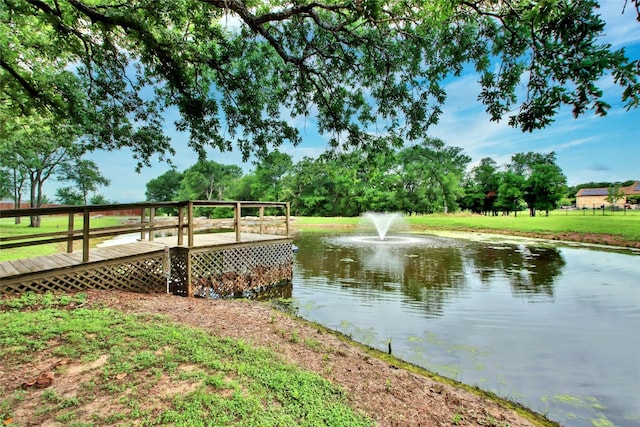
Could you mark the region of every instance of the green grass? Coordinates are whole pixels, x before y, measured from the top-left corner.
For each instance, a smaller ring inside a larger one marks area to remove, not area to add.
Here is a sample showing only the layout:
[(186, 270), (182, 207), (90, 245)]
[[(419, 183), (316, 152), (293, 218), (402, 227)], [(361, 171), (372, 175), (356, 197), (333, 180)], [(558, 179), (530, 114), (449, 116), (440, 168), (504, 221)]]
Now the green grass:
[(351, 226), (356, 225), (361, 221), (361, 217), (296, 217), (294, 225), (309, 226), (319, 226), (327, 224)]
[[(37, 362), (68, 360), (56, 368), (54, 385), (42, 392), (33, 388), (0, 389), (0, 420), (11, 420), (23, 405), (38, 405), (36, 418), (27, 421), (34, 424), (54, 421), (77, 425), (99, 425), (122, 422), (128, 425), (163, 425), (314, 426), (319, 425), (368, 426), (374, 423), (348, 406), (346, 393), (316, 374), (305, 371), (284, 362), (283, 358), (269, 350), (252, 346), (240, 340), (218, 338), (203, 330), (182, 326), (159, 316), (143, 315), (128, 315), (106, 308), (83, 308), (83, 296), (63, 297), (27, 294), (19, 298), (0, 301), (0, 362), (5, 373), (23, 368), (33, 362), (37, 353)], [(63, 393), (55, 387), (73, 367), (77, 373), (77, 365), (89, 366), (93, 364), (94, 368), (85, 370), (72, 392)]]
[[(640, 241), (640, 210), (621, 212), (614, 212), (606, 211), (604, 217), (601, 211), (596, 211), (595, 215), (590, 211), (568, 211), (559, 210), (550, 212), (548, 217), (539, 211), (536, 217), (530, 217), (527, 212), (520, 212), (518, 216), (489, 216), (466, 214), (439, 214), (404, 217), (409, 226), (415, 229), (470, 230), (504, 230), (522, 233), (555, 233), (566, 232), (608, 234), (619, 235), (630, 241)], [(327, 225), (341, 227), (355, 227), (362, 221), (360, 217), (348, 218), (341, 217), (335, 218), (298, 217), (294, 223), (296, 227), (312, 230), (327, 229), (321, 227)]]
[(631, 240), (640, 240), (640, 211), (626, 214), (618, 213), (602, 216), (601, 212), (595, 216), (590, 213), (584, 215), (580, 212), (574, 211), (568, 214), (562, 211), (552, 211), (549, 216), (539, 215), (531, 217), (525, 213), (518, 216), (498, 216), (494, 217), (478, 215), (435, 215), (421, 216), (408, 218), (409, 225), (437, 228), (455, 229), (459, 228), (468, 229), (482, 229), (509, 230), (519, 232), (566, 232), (589, 233), (622, 235)]
[[(68, 225), (68, 216), (65, 215), (61, 216), (41, 216), (41, 225), (38, 229), (30, 227), (29, 217), (23, 217), (20, 224), (15, 224), (15, 218), (4, 218), (0, 219), (0, 237), (19, 236), (23, 236), (27, 238), (31, 235), (36, 234), (56, 232), (66, 232)], [(0, 261), (53, 254), (66, 251), (66, 243), (53, 243), (16, 248), (4, 249), (0, 250)], [(91, 218), (90, 223), (91, 228), (99, 228), (116, 226), (120, 226), (123, 218), (104, 216), (106, 217)], [(77, 215), (74, 220), (74, 230), (82, 230), (84, 221), (81, 215)], [(80, 245), (77, 240), (75, 245)]]

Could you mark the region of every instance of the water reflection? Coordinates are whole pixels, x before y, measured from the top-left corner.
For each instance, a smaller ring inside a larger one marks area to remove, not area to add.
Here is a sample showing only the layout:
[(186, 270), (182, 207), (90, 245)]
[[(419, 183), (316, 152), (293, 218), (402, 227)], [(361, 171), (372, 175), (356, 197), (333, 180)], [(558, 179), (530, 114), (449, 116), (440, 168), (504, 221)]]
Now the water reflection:
[(474, 264), (475, 271), (483, 283), (488, 285), (499, 276), (505, 275), (509, 280), (514, 296), (535, 301), (545, 297), (551, 301), (554, 296), (554, 290), (556, 279), (561, 273), (566, 263), (558, 249), (550, 247), (532, 247), (522, 244), (514, 246), (486, 245), (486, 244), (470, 250), (469, 255)]
[(357, 294), (366, 294), (368, 299), (384, 299), (385, 292), (400, 292), (406, 297), (405, 302), (415, 307), (419, 306), (427, 317), (441, 316), (448, 301), (462, 296), (470, 289), (470, 276), (477, 276), (485, 286), (490, 287), (497, 277), (505, 277), (509, 282), (513, 296), (531, 301), (553, 300), (555, 282), (566, 263), (556, 248), (529, 247), (525, 245), (511, 246), (477, 243), (464, 245), (453, 239), (413, 236), (411, 244), (367, 241), (356, 237), (307, 235), (298, 239), (298, 243), (306, 248), (297, 254), (296, 259), (303, 277), (322, 277), (334, 285)]
[[(394, 355), (439, 373), (514, 399), (567, 425), (586, 427), (597, 423), (621, 426), (637, 425), (640, 420), (640, 402), (637, 398), (637, 385), (640, 381), (640, 294), (638, 257), (630, 254), (528, 243), (477, 241), (413, 235), (414, 242), (388, 242), (383, 245), (345, 235), (302, 234), (294, 240), (299, 249), (294, 262), (293, 297), (302, 316), (347, 334), (359, 341), (385, 351), (389, 339), (393, 337)], [(582, 402), (578, 407), (571, 402)]]

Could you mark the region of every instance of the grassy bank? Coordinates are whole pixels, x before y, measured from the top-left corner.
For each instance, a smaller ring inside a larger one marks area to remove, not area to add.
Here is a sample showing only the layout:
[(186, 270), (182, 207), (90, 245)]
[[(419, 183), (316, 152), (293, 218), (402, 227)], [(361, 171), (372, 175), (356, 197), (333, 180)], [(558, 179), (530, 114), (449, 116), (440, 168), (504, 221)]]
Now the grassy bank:
[(89, 291), (85, 294), (32, 295), (0, 300), (0, 418), (5, 425), (49, 425), (56, 424), (80, 426), (119, 425), (205, 425), (300, 426), (331, 425), (349, 426), (372, 425), (473, 425), (491, 427), (558, 426), (541, 416), (489, 393), (442, 378), (376, 350), (355, 343), (343, 335), (275, 310), (260, 302), (216, 301), (105, 291)]
[[(608, 237), (617, 236), (616, 241), (625, 246), (635, 244), (640, 241), (640, 211), (614, 212), (605, 212), (604, 217), (601, 211), (597, 211), (595, 215), (590, 211), (565, 211), (559, 210), (550, 212), (549, 217), (542, 214), (532, 217), (523, 212), (516, 216), (489, 216), (466, 214), (439, 214), (405, 217), (405, 221), (412, 229), (429, 230), (470, 230), (490, 232), (504, 232), (516, 234), (549, 237), (557, 236), (579, 240), (588, 236), (597, 240), (598, 235), (602, 236), (602, 243), (608, 244)], [(314, 228), (326, 226), (341, 228), (356, 227), (362, 221), (360, 217), (350, 218), (332, 218), (298, 217), (294, 223), (297, 228)]]
[[(0, 304), (0, 361), (5, 379), (17, 375), (13, 383), (4, 383), (0, 391), (0, 421), (7, 425), (26, 411), (36, 408), (28, 421), (34, 425), (53, 421), (67, 425), (103, 425), (115, 423), (129, 425), (245, 425), (260, 426), (327, 425), (356, 426), (373, 425), (372, 421), (348, 407), (346, 393), (318, 375), (300, 369), (284, 362), (282, 357), (267, 349), (252, 346), (241, 340), (216, 337), (206, 331), (177, 324), (159, 316), (125, 314), (108, 308), (88, 309), (83, 307), (85, 296), (55, 296), (48, 294), (3, 300)], [(31, 370), (24, 372), (23, 365), (31, 366)], [(38, 369), (33, 368), (35, 354)], [(74, 380), (65, 382), (67, 376)]]

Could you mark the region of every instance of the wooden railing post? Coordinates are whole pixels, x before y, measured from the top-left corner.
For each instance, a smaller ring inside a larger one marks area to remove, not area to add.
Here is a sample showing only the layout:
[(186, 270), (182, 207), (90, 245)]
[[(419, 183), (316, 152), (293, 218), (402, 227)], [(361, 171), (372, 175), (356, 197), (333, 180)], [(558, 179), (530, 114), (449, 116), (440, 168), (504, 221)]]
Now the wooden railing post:
[(194, 289), (192, 285), (192, 271), (193, 263), (191, 250), (186, 250), (186, 279), (187, 297), (194, 297)]
[(178, 246), (182, 246), (184, 238), (183, 239), (184, 233), (184, 205), (180, 205), (178, 208), (178, 240), (177, 242)]
[(84, 263), (89, 262), (89, 245), (90, 237), (89, 239), (90, 229), (90, 214), (89, 210), (86, 206), (83, 211), (83, 254), (82, 258)]
[(74, 227), (74, 213), (70, 211), (68, 218), (68, 228), (67, 235), (68, 233), (67, 246), (67, 253), (72, 253), (73, 251), (73, 245), (74, 239), (73, 241)]
[(154, 230), (155, 212), (155, 208), (150, 206), (149, 211), (149, 224), (148, 239), (150, 242), (154, 240)]
[(286, 226), (285, 224), (286, 230), (286, 237), (289, 238), (290, 236), (290, 204), (291, 203), (287, 202), (285, 207), (286, 215)]
[(235, 211), (235, 225), (236, 241), (237, 243), (241, 242), (241, 202), (236, 202)]
[(146, 208), (144, 207), (141, 208), (140, 228), (141, 229), (140, 233), (140, 240), (145, 240), (145, 226), (146, 212)]
[(261, 235), (263, 234), (263, 230), (264, 212), (264, 206), (261, 206), (259, 209), (259, 234)]
[(193, 206), (193, 201), (190, 200), (188, 203), (187, 219), (188, 223), (188, 246), (193, 248), (194, 244), (194, 229)]

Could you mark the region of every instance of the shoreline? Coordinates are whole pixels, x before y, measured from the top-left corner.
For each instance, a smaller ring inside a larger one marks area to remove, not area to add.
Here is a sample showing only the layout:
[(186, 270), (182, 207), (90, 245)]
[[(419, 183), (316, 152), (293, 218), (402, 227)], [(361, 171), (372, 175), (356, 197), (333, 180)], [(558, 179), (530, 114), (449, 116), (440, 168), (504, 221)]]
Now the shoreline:
[[(282, 363), (320, 377), (337, 388), (347, 406), (375, 426), (408, 426), (555, 427), (559, 424), (520, 404), (473, 386), (440, 376), (388, 354), (354, 341), (345, 335), (281, 310), (271, 301), (189, 298), (161, 293), (149, 294), (109, 290), (91, 290), (64, 295), (72, 298), (62, 310), (116, 311), (126, 316), (139, 316), (143, 323), (156, 321), (194, 329), (194, 336), (202, 332), (229, 344), (230, 348), (248, 347), (272, 359), (274, 364)], [(181, 395), (180, 389), (187, 394), (202, 387), (216, 394), (200, 377), (171, 378), (169, 371), (152, 367), (116, 374), (103, 371), (114, 356), (103, 350), (97, 359), (74, 357), (65, 339), (57, 338), (46, 342), (45, 347), (38, 350), (39, 357), (22, 357), (19, 363), (9, 363), (0, 369), (0, 388), (7, 397), (3, 404), (4, 423), (20, 425), (60, 425), (61, 417), (71, 416), (74, 421), (94, 425), (109, 425), (99, 421), (127, 415), (132, 409), (123, 405), (122, 398), (128, 395), (133, 398), (139, 412), (131, 413), (132, 422), (154, 419), (166, 405), (158, 408), (158, 402), (169, 402)], [(45, 396), (56, 396), (65, 401), (72, 398), (72, 409), (44, 400)], [(191, 373), (198, 365), (183, 361), (175, 366), (176, 372)], [(223, 387), (219, 392), (222, 398), (238, 397)], [(259, 398), (248, 389), (240, 389), (249, 400)], [(166, 345), (156, 352), (171, 354), (171, 348)], [(120, 387), (116, 393), (109, 387), (95, 388), (98, 384)], [(235, 378), (232, 370), (225, 374), (231, 382)], [(96, 404), (100, 407), (98, 420), (92, 417), (97, 410)], [(169, 410), (175, 412), (183, 409), (169, 406)], [(137, 387), (144, 391), (144, 396), (136, 393)], [(207, 352), (207, 348), (197, 348), (198, 352)], [(80, 315), (91, 319), (91, 314)]]
[(105, 305), (129, 313), (149, 313), (167, 316), (174, 321), (207, 330), (219, 337), (239, 339), (251, 344), (272, 350), (300, 368), (317, 373), (345, 390), (353, 407), (369, 416), (380, 426), (508, 426), (513, 427), (536, 426), (559, 426), (559, 424), (526, 407), (479, 388), (440, 376), (388, 354), (352, 340), (345, 335), (276, 308), (269, 302), (241, 300), (215, 300), (182, 298), (160, 294), (155, 295), (90, 291), (89, 304)]

